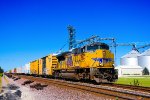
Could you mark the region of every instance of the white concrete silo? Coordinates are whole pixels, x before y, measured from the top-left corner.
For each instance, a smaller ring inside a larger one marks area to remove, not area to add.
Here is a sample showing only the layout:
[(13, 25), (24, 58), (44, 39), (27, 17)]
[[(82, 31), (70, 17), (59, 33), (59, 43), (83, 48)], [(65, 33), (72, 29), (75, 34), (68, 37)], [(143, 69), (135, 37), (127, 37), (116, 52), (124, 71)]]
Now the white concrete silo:
[(141, 76), (142, 74), (142, 69), (143, 71), (142, 66), (141, 68), (138, 64), (138, 57), (140, 54), (137, 50), (133, 50), (131, 51), (125, 55), (120, 58), (120, 65), (115, 68), (118, 69), (118, 75), (119, 77), (134, 76)]
[(132, 50), (132, 51), (125, 55), (121, 57), (120, 62), (121, 65), (128, 66), (138, 66), (138, 58), (137, 58), (140, 53), (136, 50)]
[(148, 68), (148, 69), (150, 73), (150, 49), (147, 50), (139, 55), (138, 58), (138, 65), (142, 67), (144, 70), (145, 67)]

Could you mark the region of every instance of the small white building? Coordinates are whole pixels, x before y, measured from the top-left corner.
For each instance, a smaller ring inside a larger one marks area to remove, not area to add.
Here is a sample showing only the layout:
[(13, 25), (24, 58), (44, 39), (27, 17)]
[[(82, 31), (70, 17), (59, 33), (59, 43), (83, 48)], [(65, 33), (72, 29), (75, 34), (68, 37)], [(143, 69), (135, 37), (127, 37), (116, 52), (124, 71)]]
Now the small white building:
[(114, 69), (118, 69), (118, 77), (132, 76), (142, 76), (142, 69), (143, 71), (142, 67), (138, 66), (120, 66), (122, 65), (118, 66)]
[(132, 50), (132, 51), (128, 53), (122, 57), (120, 59), (120, 65), (115, 68), (116, 69), (118, 69), (118, 75), (119, 77), (130, 76), (141, 76), (142, 74), (142, 69), (143, 71), (142, 67), (138, 66), (138, 58), (137, 57), (141, 54), (136, 50)]

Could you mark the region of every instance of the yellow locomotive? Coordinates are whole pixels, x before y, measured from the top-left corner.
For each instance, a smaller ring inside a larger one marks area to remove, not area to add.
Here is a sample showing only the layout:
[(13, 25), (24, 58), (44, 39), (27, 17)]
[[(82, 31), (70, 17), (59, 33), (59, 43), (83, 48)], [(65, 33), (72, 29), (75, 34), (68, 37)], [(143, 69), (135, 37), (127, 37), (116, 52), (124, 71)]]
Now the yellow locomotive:
[(110, 82), (115, 81), (118, 77), (117, 78), (117, 73), (114, 68), (113, 63), (114, 65), (114, 57), (113, 53), (110, 52), (109, 47), (107, 44), (98, 42), (96, 43), (89, 44), (87, 45), (79, 48), (73, 49), (73, 50), (69, 52), (65, 52), (60, 54), (56, 56), (58, 60), (58, 64), (53, 70), (53, 76), (56, 77), (68, 78), (80, 80), (83, 79), (93, 80), (99, 83), (100, 82)]

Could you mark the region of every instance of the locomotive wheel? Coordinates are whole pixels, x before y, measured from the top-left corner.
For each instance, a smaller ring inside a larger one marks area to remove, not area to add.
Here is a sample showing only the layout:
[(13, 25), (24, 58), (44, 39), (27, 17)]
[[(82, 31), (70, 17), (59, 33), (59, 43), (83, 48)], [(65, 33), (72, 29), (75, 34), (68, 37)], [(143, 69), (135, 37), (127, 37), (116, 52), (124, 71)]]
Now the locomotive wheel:
[(81, 74), (76, 74), (76, 80), (79, 80), (77, 81), (81, 80), (80, 75)]

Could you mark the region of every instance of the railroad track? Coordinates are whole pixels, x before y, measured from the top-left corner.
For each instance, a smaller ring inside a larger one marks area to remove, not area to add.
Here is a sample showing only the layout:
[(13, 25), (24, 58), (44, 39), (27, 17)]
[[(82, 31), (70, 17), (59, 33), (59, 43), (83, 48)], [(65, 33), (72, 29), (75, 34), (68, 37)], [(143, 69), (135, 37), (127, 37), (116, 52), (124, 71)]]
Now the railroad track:
[(85, 83), (77, 82), (67, 81), (54, 79), (50, 79), (38, 77), (26, 76), (20, 75), (19, 77), (25, 78), (31, 80), (36, 81), (42, 83), (55, 85), (60, 86), (64, 86), (62, 87), (76, 89), (84, 91), (98, 94), (102, 94), (110, 97), (115, 99), (118, 98), (120, 100), (120, 99), (131, 100), (149, 100), (150, 98), (150, 93), (148, 92), (135, 91), (135, 90), (128, 89), (117, 87), (110, 86), (96, 85)]
[(115, 87), (127, 89), (136, 90), (136, 91), (149, 92), (150, 94), (150, 87), (146, 87), (138, 86), (129, 85), (119, 84), (115, 84), (112, 83), (108, 84), (101, 84), (105, 86), (110, 86)]

